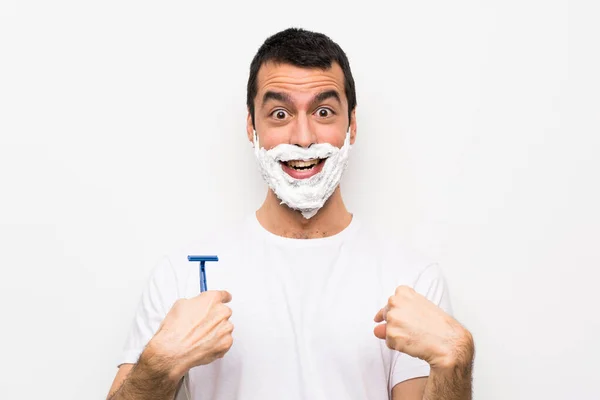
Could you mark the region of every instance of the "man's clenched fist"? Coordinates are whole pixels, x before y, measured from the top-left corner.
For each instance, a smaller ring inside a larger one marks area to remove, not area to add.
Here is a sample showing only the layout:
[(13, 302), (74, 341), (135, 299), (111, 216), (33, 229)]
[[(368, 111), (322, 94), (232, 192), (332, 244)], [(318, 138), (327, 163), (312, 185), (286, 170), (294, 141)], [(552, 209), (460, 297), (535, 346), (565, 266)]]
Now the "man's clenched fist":
[(158, 369), (167, 370), (170, 378), (176, 381), (183, 377), (187, 371), (193, 367), (210, 363), (216, 359), (223, 357), (233, 344), (232, 332), (234, 327), (229, 319), (233, 312), (225, 303), (231, 302), (231, 294), (225, 291), (208, 291), (190, 299), (178, 299), (164, 319), (158, 330), (147, 346), (141, 358), (147, 363)]
[(429, 363), (431, 367), (450, 368), (463, 363), (467, 364), (472, 361), (474, 350), (472, 335), (454, 319), (437, 306), (408, 286), (400, 286), (396, 290), (394, 295), (389, 298), (387, 305), (378, 312), (374, 318), (375, 322), (386, 322), (377, 326), (373, 329), (376, 337), (386, 340), (387, 347), (421, 359)]

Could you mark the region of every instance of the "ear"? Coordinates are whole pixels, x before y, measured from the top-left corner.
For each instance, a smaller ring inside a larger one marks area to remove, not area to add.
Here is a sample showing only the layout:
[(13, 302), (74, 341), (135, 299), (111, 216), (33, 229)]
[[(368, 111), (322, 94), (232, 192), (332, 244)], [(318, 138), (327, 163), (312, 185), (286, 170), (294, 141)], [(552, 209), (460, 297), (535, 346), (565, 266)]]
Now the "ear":
[(350, 126), (350, 144), (353, 145), (356, 139), (357, 130), (356, 115), (356, 106), (351, 113)]
[(252, 144), (254, 141), (254, 127), (252, 121), (252, 117), (249, 110), (248, 109), (247, 121), (247, 125), (246, 127), (247, 131), (247, 135), (248, 139)]

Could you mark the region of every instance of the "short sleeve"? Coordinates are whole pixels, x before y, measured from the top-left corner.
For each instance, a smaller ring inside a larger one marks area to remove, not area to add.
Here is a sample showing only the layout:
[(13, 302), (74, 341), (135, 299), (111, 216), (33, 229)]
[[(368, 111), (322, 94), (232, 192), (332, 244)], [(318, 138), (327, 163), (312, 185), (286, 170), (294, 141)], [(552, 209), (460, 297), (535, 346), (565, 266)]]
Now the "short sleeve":
[[(452, 315), (452, 310), (449, 293), (445, 279), (440, 268), (437, 264), (431, 264), (422, 271), (414, 283), (413, 288), (419, 293), (445, 311), (447, 314)], [(419, 377), (428, 377), (430, 372), (430, 367), (427, 362), (397, 351), (393, 358), (389, 390), (391, 399), (391, 393), (394, 386), (404, 381)]]
[(157, 331), (164, 318), (178, 297), (178, 287), (176, 277), (172, 266), (167, 257), (164, 257), (153, 270), (147, 282), (137, 307), (133, 322), (125, 342), (125, 345), (121, 356), (117, 365), (128, 363), (137, 363), (139, 357), (147, 344)]

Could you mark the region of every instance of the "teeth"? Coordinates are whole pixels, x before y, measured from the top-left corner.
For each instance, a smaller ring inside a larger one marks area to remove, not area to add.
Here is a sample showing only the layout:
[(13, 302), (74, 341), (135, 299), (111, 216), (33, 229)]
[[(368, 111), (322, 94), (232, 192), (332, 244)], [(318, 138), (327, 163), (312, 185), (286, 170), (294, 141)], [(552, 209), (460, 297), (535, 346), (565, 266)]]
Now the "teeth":
[(311, 167), (315, 165), (319, 162), (319, 159), (315, 159), (313, 160), (304, 161), (300, 160), (293, 160), (287, 161), (288, 166), (292, 167), (293, 168), (304, 168)]

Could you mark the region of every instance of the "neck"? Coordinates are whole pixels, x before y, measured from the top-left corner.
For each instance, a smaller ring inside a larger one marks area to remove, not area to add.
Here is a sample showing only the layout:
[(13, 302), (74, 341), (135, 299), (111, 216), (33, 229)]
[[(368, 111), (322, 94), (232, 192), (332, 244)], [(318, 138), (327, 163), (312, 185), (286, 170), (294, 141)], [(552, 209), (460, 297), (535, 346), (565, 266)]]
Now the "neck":
[(257, 210), (256, 215), (259, 222), (265, 229), (274, 234), (285, 237), (306, 239), (327, 237), (339, 233), (349, 225), (352, 219), (352, 215), (347, 210), (343, 202), (339, 186), (338, 187), (320, 210), (312, 218), (308, 219), (304, 218), (300, 212), (283, 205), (273, 192), (269, 190), (266, 198), (261, 207)]

